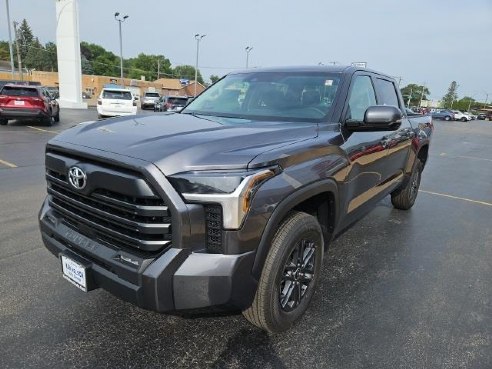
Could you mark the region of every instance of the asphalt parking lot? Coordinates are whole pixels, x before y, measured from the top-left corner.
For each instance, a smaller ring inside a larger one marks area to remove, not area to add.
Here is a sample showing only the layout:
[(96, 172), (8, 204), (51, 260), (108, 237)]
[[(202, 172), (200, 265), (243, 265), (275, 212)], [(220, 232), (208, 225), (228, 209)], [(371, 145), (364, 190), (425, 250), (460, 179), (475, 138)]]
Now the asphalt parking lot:
[(240, 315), (181, 317), (162, 315), (142, 310), (99, 289), (86, 295), (61, 278), (59, 262), (42, 245), (37, 223), (37, 213), (46, 192), (44, 179), (43, 154), (45, 143), (58, 132), (78, 122), (95, 119), (96, 110), (78, 111), (62, 110), (60, 125), (45, 127), (29, 123), (12, 123), (0, 129), (0, 368), (59, 368), (76, 367), (101, 368), (383, 368), (492, 368), (492, 121), (474, 121), (467, 123), (437, 121), (428, 164), (424, 172), (419, 196), (413, 209), (407, 212), (395, 210), (388, 199), (383, 200), (372, 212), (333, 243), (325, 259), (320, 285), (306, 316), (294, 329), (282, 335), (270, 336), (249, 325)]

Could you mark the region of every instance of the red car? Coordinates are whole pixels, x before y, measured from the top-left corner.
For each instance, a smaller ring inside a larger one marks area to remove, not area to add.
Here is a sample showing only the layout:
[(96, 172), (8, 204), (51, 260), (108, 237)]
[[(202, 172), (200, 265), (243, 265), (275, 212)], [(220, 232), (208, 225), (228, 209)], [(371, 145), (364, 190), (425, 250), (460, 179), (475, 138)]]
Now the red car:
[(5, 85), (0, 91), (0, 125), (7, 125), (9, 120), (27, 119), (31, 120), (36, 119), (50, 126), (59, 121), (60, 117), (60, 111), (58, 103), (45, 88), (38, 86), (12, 85)]

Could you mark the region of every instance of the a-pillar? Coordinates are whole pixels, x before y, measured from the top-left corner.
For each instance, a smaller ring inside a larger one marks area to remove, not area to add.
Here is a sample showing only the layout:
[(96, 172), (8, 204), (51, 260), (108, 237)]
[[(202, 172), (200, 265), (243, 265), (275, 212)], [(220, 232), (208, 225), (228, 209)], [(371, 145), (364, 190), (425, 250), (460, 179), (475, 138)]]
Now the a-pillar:
[(82, 97), (81, 63), (80, 50), (79, 24), (78, 9), (78, 0), (56, 0), (56, 38), (57, 50), (58, 68), (59, 88), (60, 94), (59, 103), (60, 107), (66, 108), (87, 109), (87, 104), (83, 102)]

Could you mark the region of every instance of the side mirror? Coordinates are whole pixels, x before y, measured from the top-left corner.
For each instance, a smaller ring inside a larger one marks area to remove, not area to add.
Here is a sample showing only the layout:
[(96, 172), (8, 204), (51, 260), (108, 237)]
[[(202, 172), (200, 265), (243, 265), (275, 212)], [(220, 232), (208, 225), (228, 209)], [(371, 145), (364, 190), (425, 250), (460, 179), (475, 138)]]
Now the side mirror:
[(402, 113), (400, 109), (395, 106), (377, 105), (379, 106), (369, 106), (365, 112), (363, 122), (348, 122), (347, 127), (353, 131), (372, 131), (395, 130), (401, 125)]

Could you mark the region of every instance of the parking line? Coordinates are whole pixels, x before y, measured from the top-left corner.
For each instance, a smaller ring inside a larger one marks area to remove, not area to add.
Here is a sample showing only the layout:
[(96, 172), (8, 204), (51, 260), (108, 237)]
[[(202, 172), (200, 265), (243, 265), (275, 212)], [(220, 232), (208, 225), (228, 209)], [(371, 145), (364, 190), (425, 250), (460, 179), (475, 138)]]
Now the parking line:
[(2, 164), (8, 167), (13, 168), (17, 168), (17, 165), (14, 164), (0, 159), (0, 164)]
[(461, 197), (445, 194), (434, 192), (422, 190), (419, 190), (419, 192), (427, 193), (428, 194), (440, 196), (454, 199), (461, 200), (469, 202), (492, 207), (492, 203), (487, 203), (489, 202), (475, 200)]
[(47, 130), (36, 127), (30, 126), (26, 126), (29, 128), (36, 130), (50, 133), (54, 134), (58, 134), (59, 132), (60, 131), (55, 131)]

